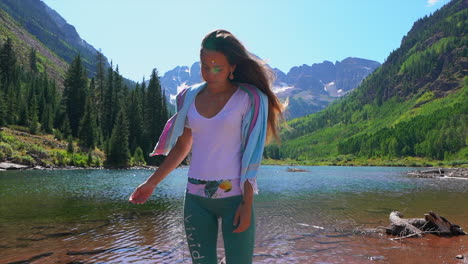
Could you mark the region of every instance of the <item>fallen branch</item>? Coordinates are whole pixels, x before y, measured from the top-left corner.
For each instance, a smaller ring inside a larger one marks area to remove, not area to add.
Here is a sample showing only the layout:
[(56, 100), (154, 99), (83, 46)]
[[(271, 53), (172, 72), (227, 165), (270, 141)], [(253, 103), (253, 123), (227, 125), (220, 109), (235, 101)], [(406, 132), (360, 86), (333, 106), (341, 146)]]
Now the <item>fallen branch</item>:
[(466, 235), (466, 234), (462, 229), (460, 226), (453, 224), (445, 218), (443, 216), (439, 216), (435, 213), (431, 211), (429, 214), (425, 214), (425, 219), (429, 222), (433, 223), (437, 226), (437, 230), (439, 235)]
[(392, 240), (394, 240), (412, 237), (421, 237), (425, 234), (429, 233), (433, 233), (442, 236), (446, 236), (467, 235), (460, 226), (453, 224), (445, 218), (431, 211), (429, 214), (425, 214), (425, 218), (416, 218), (404, 219), (402, 214), (398, 211), (394, 211), (390, 214), (389, 218), (391, 225), (386, 228), (386, 233), (390, 235), (394, 235), (400, 237)]
[(415, 236), (419, 234), (423, 234), (436, 233), (432, 231), (425, 231), (417, 234), (411, 234), (406, 236), (393, 238), (390, 238), (390, 240), (394, 241), (403, 239), (408, 238)]

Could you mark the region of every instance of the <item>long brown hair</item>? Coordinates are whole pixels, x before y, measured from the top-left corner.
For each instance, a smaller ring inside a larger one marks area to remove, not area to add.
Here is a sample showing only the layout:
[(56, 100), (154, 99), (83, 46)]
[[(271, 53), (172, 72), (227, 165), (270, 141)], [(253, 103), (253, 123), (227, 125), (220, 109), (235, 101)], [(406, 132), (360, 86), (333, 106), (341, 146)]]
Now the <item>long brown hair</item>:
[(203, 49), (208, 50), (221, 52), (227, 57), (228, 61), (231, 65), (237, 65), (233, 73), (234, 77), (231, 81), (235, 82), (252, 84), (262, 91), (268, 98), (268, 117), (267, 136), (266, 143), (268, 143), (273, 139), (280, 143), (279, 131), (280, 123), (284, 122), (284, 118), (283, 113), (286, 106), (281, 103), (272, 90), (272, 86), (275, 78), (273, 71), (265, 63), (249, 52), (241, 42), (231, 33), (225, 30), (220, 29), (211, 32), (203, 39), (200, 53)]

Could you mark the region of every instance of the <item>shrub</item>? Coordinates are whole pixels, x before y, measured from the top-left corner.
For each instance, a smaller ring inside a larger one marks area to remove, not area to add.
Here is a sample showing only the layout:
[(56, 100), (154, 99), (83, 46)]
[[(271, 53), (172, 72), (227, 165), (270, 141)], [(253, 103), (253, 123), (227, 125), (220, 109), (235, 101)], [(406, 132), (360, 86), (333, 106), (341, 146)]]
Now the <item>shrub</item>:
[(4, 142), (0, 142), (0, 155), (5, 155), (2, 158), (8, 157), (13, 155), (13, 150), (10, 144)]
[(27, 155), (21, 155), (21, 156), (15, 153), (15, 154), (11, 155), (13, 156), (11, 157), (13, 162), (16, 163), (25, 165), (34, 166), (36, 165), (36, 162), (31, 156)]
[(49, 154), (43, 147), (36, 145), (29, 145), (28, 148), (28, 154), (33, 154), (40, 158), (40, 159), (44, 159), (49, 158)]

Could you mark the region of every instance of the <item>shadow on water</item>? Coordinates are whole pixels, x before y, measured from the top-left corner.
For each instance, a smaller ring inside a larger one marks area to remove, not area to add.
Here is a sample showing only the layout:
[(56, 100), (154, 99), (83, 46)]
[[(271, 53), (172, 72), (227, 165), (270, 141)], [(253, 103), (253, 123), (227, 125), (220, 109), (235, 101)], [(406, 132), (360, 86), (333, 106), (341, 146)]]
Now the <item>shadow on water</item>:
[[(304, 167), (308, 172), (302, 173), (288, 172), (284, 166), (263, 166), (258, 177), (260, 193), (255, 199), (257, 230), (254, 263), (370, 263), (376, 261), (389, 263), (430, 263), (435, 259), (448, 263), (457, 263), (453, 257), (460, 254), (468, 255), (468, 237), (441, 238), (429, 235), (421, 239), (414, 239), (395, 242), (378, 232), (363, 232), (388, 225), (388, 215), (393, 210), (400, 210), (407, 217), (419, 217), (431, 210), (435, 211), (463, 227), (468, 228), (468, 210), (459, 210), (468, 204), (468, 183), (445, 180), (406, 178), (405, 173), (410, 168), (344, 167)], [(183, 227), (182, 211), (187, 168), (176, 169), (159, 187), (145, 205), (131, 205), (127, 200), (134, 188), (148, 177), (150, 172), (146, 170), (21, 171), (0, 173), (0, 263), (190, 263)], [(218, 245), (220, 257), (223, 252), (221, 239)]]

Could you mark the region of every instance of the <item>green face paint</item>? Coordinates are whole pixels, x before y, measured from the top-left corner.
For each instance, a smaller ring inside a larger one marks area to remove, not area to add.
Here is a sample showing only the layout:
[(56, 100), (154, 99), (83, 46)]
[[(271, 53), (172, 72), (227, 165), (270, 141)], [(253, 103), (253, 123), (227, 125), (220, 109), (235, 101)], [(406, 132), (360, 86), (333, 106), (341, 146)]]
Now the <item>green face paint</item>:
[(215, 74), (220, 72), (222, 70), (217, 66), (216, 66), (212, 68), (211, 71), (211, 72)]

